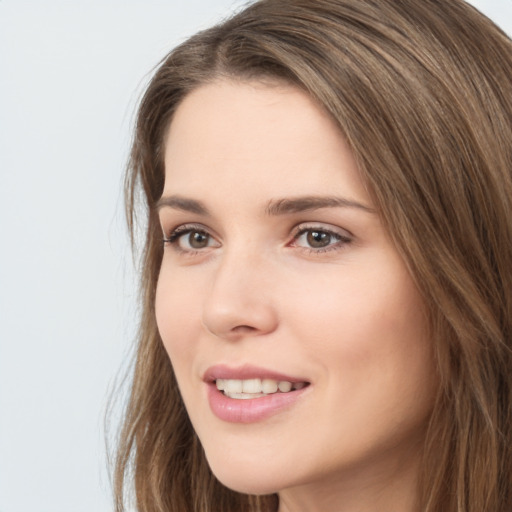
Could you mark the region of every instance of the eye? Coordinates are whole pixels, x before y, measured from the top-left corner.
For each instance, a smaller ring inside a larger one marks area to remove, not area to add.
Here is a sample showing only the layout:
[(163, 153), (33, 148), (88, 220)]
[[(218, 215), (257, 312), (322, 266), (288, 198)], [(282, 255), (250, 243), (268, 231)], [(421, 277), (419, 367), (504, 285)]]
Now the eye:
[(309, 230), (301, 236), (305, 236), (305, 240), (310, 247), (315, 248), (323, 248), (328, 246), (332, 243), (334, 236), (330, 233), (324, 231), (314, 230)]
[(301, 227), (299, 226), (291, 245), (309, 250), (313, 252), (324, 252), (328, 250), (333, 250), (341, 247), (351, 242), (352, 240), (348, 233), (340, 230), (338, 231), (333, 230), (322, 227)]
[(206, 230), (196, 226), (183, 225), (173, 230), (167, 239), (164, 238), (164, 243), (170, 245), (183, 252), (194, 252), (211, 247), (219, 247), (220, 245)]
[(202, 249), (209, 246), (210, 242), (210, 235), (204, 232), (196, 231), (191, 231), (185, 235), (178, 237), (180, 248)]

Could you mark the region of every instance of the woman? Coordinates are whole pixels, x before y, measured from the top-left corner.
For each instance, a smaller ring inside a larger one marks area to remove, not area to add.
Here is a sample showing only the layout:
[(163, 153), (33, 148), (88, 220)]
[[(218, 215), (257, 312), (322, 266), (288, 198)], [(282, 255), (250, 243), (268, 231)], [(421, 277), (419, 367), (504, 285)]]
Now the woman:
[(133, 228), (137, 189), (142, 188), (148, 223), (142, 275), (142, 319), (133, 384), (119, 447), (115, 477), (118, 510), (122, 510), (127, 475), (132, 471), (138, 511), (285, 511), (502, 512), (512, 509), (512, 142), (512, 43), (494, 24), (460, 0), (262, 0), (214, 28), (197, 34), (172, 52), (160, 66), (141, 102), (127, 181), (128, 217)]

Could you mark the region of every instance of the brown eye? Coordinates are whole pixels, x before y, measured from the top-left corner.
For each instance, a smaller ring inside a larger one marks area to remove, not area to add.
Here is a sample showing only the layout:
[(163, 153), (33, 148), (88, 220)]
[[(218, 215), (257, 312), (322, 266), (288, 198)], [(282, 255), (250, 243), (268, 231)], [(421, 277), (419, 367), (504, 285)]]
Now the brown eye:
[(190, 248), (197, 249), (201, 249), (209, 246), (210, 236), (206, 233), (198, 231), (191, 231), (188, 235), (188, 244)]
[(312, 248), (323, 248), (328, 246), (331, 244), (333, 237), (330, 233), (322, 231), (312, 230), (308, 231), (306, 236), (307, 244)]
[(168, 239), (164, 239), (164, 243), (165, 243), (184, 253), (193, 253), (197, 251), (202, 251), (203, 249), (216, 248), (220, 247), (219, 243), (209, 232), (198, 227), (183, 225), (175, 229), (170, 235)]
[(340, 250), (347, 245), (351, 243), (352, 239), (351, 235), (345, 230), (339, 227), (327, 228), (313, 226), (311, 227), (305, 227), (299, 230), (295, 236), (291, 245), (295, 247), (301, 248), (313, 253), (321, 253), (332, 250)]

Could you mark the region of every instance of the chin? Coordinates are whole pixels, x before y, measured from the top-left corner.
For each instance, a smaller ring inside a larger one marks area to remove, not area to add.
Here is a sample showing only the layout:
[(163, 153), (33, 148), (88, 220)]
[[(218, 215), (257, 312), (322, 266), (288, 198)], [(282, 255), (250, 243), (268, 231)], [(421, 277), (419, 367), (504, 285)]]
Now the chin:
[(276, 493), (287, 486), (282, 474), (276, 475), (277, 470), (263, 463), (257, 464), (238, 463), (237, 461), (230, 461), (228, 456), (220, 461), (216, 460), (212, 461), (207, 457), (208, 462), (212, 471), (215, 476), (223, 485), (232, 490), (240, 493), (254, 495), (264, 495)]

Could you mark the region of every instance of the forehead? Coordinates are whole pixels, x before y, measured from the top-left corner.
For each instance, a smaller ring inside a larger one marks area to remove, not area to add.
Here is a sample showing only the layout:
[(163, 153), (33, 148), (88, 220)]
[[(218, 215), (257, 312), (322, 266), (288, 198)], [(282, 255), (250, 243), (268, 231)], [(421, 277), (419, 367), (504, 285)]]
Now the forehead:
[[(288, 189), (290, 195), (297, 186), (308, 187), (307, 194), (333, 192), (332, 187), (338, 186), (361, 198), (367, 198), (354, 158), (341, 132), (331, 117), (308, 95), (296, 87), (281, 84), (271, 85), (258, 82), (245, 83), (223, 80), (198, 87), (178, 107), (166, 137), (165, 164), (166, 175), (164, 193), (189, 193), (200, 190), (214, 194), (211, 186), (229, 183), (234, 191), (246, 187), (282, 194)], [(296, 192), (303, 195), (304, 189)]]

